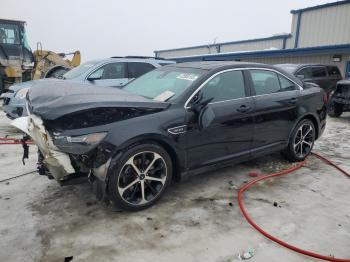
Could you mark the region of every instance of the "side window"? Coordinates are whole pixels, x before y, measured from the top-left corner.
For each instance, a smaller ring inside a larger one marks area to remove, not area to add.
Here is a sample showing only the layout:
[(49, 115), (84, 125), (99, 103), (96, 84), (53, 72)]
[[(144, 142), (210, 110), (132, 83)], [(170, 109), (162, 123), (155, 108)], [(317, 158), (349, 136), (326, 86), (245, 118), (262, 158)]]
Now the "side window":
[(269, 71), (261, 70), (251, 70), (251, 75), (256, 95), (261, 95), (266, 94), (275, 93), (280, 91), (280, 85), (277, 73)]
[(129, 65), (128, 66), (129, 78), (137, 78), (142, 75), (154, 69), (155, 67), (152, 65), (148, 63), (136, 62), (131, 62), (127, 64)]
[(218, 75), (205, 84), (201, 90), (202, 98), (203, 101), (211, 99), (211, 102), (215, 102), (234, 99), (241, 98), (245, 97), (245, 88), (243, 75), (242, 71), (228, 71), (230, 72), (225, 72)]
[(312, 77), (312, 71), (310, 67), (307, 67), (302, 69), (296, 73), (296, 76), (303, 76), (303, 79), (311, 79)]
[(326, 77), (326, 71), (325, 67), (313, 67), (312, 70), (312, 75), (314, 78), (325, 77)]
[(279, 81), (280, 81), (281, 91), (289, 91), (296, 90), (296, 86), (293, 82), (286, 78), (280, 75), (278, 75)]
[(103, 80), (108, 79), (117, 79), (126, 78), (125, 69), (125, 64), (123, 63), (111, 63), (106, 65), (105, 65), (100, 68), (89, 76), (89, 78), (99, 79)]
[(339, 69), (335, 66), (328, 66), (327, 68), (328, 74), (329, 76), (334, 77), (341, 77), (341, 75)]

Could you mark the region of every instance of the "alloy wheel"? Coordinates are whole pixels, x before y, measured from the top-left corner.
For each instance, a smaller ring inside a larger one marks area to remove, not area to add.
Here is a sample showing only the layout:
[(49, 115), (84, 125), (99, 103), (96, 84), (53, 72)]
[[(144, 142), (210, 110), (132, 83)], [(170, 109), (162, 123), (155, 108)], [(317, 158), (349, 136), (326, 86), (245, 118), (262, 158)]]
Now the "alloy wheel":
[(165, 185), (167, 177), (167, 168), (166, 163), (162, 156), (154, 152), (148, 151), (135, 154), (128, 159), (123, 166), (119, 174), (117, 189), (123, 200), (132, 205), (143, 205), (155, 199), (163, 189)]
[(311, 152), (314, 141), (314, 128), (309, 124), (304, 124), (302, 125), (301, 125), (296, 133), (294, 141), (294, 151), (297, 156), (301, 158), (305, 157), (306, 156)]

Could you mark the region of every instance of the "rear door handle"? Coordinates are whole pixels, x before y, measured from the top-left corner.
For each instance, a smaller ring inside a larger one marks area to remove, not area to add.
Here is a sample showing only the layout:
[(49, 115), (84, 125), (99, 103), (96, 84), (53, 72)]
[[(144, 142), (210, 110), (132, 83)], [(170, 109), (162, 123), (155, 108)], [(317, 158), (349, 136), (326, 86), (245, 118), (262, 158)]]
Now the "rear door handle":
[(236, 110), (239, 112), (244, 113), (250, 110), (251, 108), (252, 107), (242, 104), (244, 105), (242, 105)]

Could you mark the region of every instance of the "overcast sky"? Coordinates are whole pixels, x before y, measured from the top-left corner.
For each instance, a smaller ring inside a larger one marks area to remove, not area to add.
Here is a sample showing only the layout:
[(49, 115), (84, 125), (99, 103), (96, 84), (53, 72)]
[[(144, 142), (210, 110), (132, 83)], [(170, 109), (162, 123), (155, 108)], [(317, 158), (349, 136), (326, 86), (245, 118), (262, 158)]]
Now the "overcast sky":
[(291, 17), (290, 10), (326, 3), (332, 1), (322, 0), (165, 0), (63, 0), (58, 1), (44, 0), (11, 0), (1, 4), (0, 13), (0, 18), (5, 18), (23, 20), (27, 22), (27, 31), (30, 44), (33, 50), (36, 48), (36, 42), (41, 41), (44, 48), (58, 52), (65, 52), (81, 50), (83, 61), (117, 55), (153, 55), (154, 50), (174, 48), (213, 43), (215, 38), (219, 42), (265, 37), (280, 33), (290, 33)]

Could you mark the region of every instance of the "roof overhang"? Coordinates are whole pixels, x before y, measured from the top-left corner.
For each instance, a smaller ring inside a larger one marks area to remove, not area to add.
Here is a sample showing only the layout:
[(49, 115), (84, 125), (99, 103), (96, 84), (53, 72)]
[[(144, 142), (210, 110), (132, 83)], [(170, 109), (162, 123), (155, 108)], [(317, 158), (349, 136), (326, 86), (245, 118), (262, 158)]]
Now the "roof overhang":
[(278, 57), (295, 56), (319, 55), (332, 54), (339, 54), (350, 53), (350, 44), (344, 44), (342, 45), (335, 45), (312, 47), (301, 48), (287, 49), (267, 50), (253, 51), (237, 52), (229, 53), (222, 53), (202, 55), (191, 56), (181, 57), (172, 57), (167, 59), (174, 60), (178, 62), (197, 61), (215, 61), (222, 60), (220, 61), (230, 60), (234, 60), (248, 58)]
[(327, 8), (335, 6), (338, 6), (346, 4), (350, 4), (350, 0), (342, 0), (344, 1), (339, 1), (323, 4), (309, 7), (301, 9), (293, 10), (289, 11), (293, 14), (307, 11), (311, 11), (320, 9)]
[(190, 50), (200, 48), (206, 47), (205, 48), (211, 47), (228, 45), (235, 44), (239, 44), (256, 42), (272, 40), (281, 39), (285, 39), (291, 37), (291, 34), (278, 34), (280, 35), (276, 35), (268, 37), (251, 39), (234, 41), (227, 42), (223, 42), (212, 44), (204, 45), (200, 45), (188, 47), (179, 48), (169, 49), (159, 50), (155, 50), (154, 53), (159, 53), (164, 52), (175, 51)]
[(8, 23), (12, 24), (16, 23), (14, 24), (19, 24), (23, 25), (27, 23), (24, 21), (19, 20), (5, 19), (0, 19), (0, 23)]

